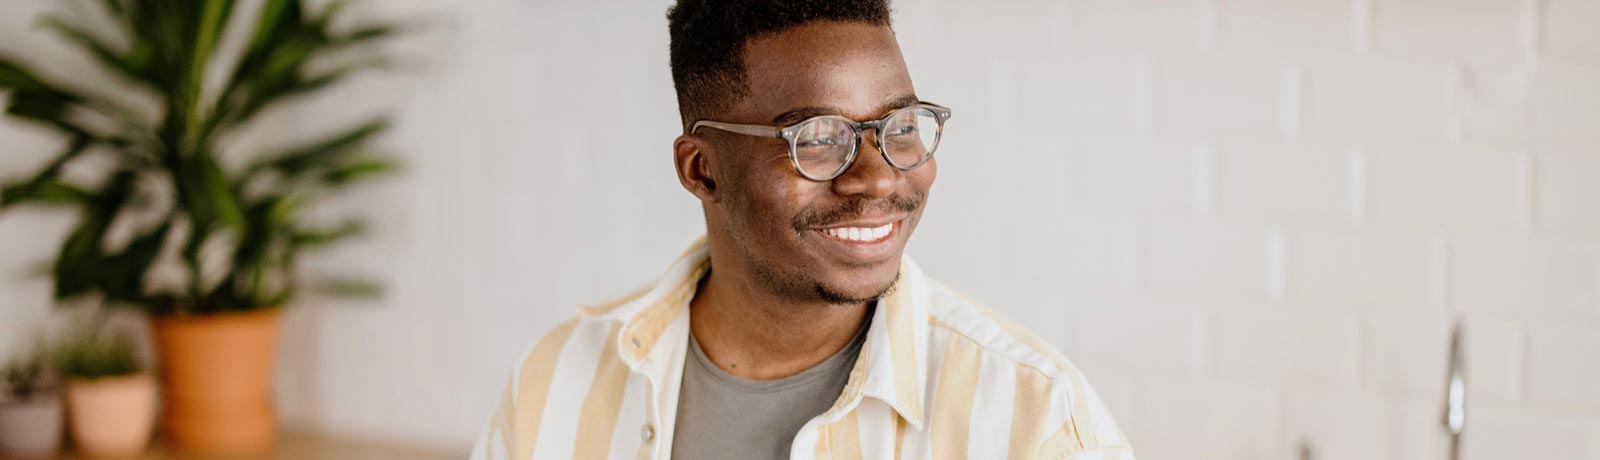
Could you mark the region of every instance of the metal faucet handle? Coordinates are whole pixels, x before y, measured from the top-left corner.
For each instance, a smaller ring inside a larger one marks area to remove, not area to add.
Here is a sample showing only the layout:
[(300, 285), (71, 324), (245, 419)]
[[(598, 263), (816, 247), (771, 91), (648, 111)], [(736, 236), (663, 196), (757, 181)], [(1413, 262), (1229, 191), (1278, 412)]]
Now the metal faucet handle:
[(1464, 328), (1463, 323), (1457, 320), (1452, 329), (1449, 353), (1449, 368), (1447, 376), (1446, 398), (1443, 417), (1443, 423), (1446, 432), (1450, 437), (1449, 458), (1453, 460), (1459, 458), (1460, 437), (1464, 431), (1466, 420), (1466, 391)]

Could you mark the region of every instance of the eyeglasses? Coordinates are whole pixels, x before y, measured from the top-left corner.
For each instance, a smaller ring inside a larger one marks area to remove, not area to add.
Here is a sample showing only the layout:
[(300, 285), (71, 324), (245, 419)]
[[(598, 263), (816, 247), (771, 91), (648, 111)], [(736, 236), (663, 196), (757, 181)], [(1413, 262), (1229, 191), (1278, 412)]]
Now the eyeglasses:
[(944, 123), (952, 115), (949, 108), (928, 103), (920, 103), (894, 110), (882, 119), (860, 122), (838, 115), (826, 115), (809, 118), (792, 125), (780, 127), (728, 123), (706, 120), (696, 121), (691, 128), (691, 134), (703, 126), (745, 135), (782, 138), (788, 142), (791, 161), (802, 176), (813, 181), (830, 181), (843, 174), (853, 162), (860, 145), (863, 129), (875, 129), (878, 133), (877, 144), (882, 155), (895, 168), (905, 171), (919, 167), (931, 159), (938, 145)]

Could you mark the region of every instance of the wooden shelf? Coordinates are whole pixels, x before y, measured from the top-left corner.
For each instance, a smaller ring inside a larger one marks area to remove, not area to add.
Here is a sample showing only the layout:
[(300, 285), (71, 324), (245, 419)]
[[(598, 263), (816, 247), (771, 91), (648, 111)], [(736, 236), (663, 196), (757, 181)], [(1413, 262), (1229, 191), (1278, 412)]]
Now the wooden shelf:
[[(452, 452), (444, 450), (352, 440), (307, 433), (284, 433), (274, 452), (256, 456), (214, 457), (187, 455), (174, 452), (162, 445), (158, 439), (139, 460), (351, 460), (437, 460), (466, 458), (466, 452)], [(70, 451), (63, 460), (78, 460), (83, 458)]]

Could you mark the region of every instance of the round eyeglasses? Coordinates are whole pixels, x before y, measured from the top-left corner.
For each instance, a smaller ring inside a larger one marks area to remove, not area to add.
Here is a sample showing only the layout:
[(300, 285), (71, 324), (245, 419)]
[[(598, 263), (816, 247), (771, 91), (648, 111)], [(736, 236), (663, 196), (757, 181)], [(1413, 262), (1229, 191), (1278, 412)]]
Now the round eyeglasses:
[(874, 129), (878, 132), (877, 144), (882, 155), (889, 164), (902, 171), (914, 169), (931, 159), (939, 143), (944, 123), (951, 115), (950, 108), (928, 103), (917, 103), (894, 111), (879, 120), (859, 122), (837, 115), (826, 115), (809, 118), (792, 125), (780, 127), (729, 123), (706, 120), (695, 121), (690, 130), (691, 134), (703, 126), (745, 135), (784, 138), (788, 143), (790, 158), (799, 173), (805, 178), (816, 181), (830, 181), (843, 174), (854, 161), (860, 145), (863, 129)]

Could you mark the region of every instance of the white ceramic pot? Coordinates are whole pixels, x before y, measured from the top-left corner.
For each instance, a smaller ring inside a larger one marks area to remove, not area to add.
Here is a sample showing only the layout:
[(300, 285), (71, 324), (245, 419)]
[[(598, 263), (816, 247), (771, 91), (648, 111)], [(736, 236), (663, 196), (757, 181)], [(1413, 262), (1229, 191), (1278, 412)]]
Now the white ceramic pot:
[(52, 459), (59, 455), (62, 444), (63, 422), (63, 410), (61, 396), (55, 392), (49, 392), (24, 400), (0, 402), (0, 458), (13, 459)]
[(147, 374), (132, 375), (92, 379), (68, 379), (66, 392), (70, 426), (75, 448), (86, 457), (98, 459), (116, 459), (136, 457), (146, 449), (150, 440), (155, 414), (156, 390), (153, 378)]

